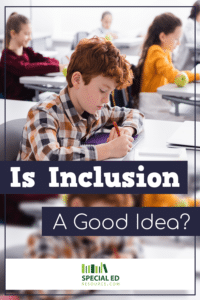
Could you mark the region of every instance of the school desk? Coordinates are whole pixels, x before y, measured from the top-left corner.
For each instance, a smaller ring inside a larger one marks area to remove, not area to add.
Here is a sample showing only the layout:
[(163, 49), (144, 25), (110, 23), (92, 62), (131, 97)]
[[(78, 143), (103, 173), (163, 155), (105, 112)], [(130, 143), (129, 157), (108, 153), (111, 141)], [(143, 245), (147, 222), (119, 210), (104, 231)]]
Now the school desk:
[(52, 92), (59, 93), (62, 88), (67, 85), (66, 79), (63, 74), (62, 76), (59, 71), (59, 73), (58, 76), (28, 76), (20, 77), (19, 81), (27, 88), (34, 89), (35, 91), (36, 101), (39, 101), (39, 92), (42, 91), (46, 92), (47, 91)]
[[(177, 85), (172, 83), (159, 87), (157, 90), (158, 93), (161, 94), (163, 99), (169, 100), (173, 102), (175, 106), (175, 115), (179, 117), (179, 105), (180, 103), (184, 103), (188, 105), (193, 105), (200, 106), (200, 82), (196, 82), (198, 83), (188, 83), (186, 86), (182, 87), (177, 87)], [(195, 98), (195, 92), (196, 94), (196, 101)]]
[[(135, 149), (152, 149), (164, 151), (168, 149), (166, 143), (167, 141), (179, 127), (183, 123), (179, 122), (169, 121), (154, 120), (146, 119), (144, 122), (144, 136), (142, 140), (136, 145)], [(188, 163), (188, 180), (189, 184), (194, 179), (195, 157), (195, 150), (186, 150)], [(196, 151), (196, 164), (197, 174), (200, 174), (200, 151)], [(133, 161), (135, 154), (133, 150), (127, 154), (123, 159), (124, 160)], [(197, 182), (198, 189), (200, 189), (200, 183)], [(189, 191), (191, 194), (195, 191), (191, 190)], [(200, 134), (200, 133), (196, 132), (196, 134)]]
[(186, 46), (190, 51), (192, 56), (193, 54), (193, 57), (196, 51), (196, 61), (200, 61), (200, 46), (198, 43), (195, 48), (194, 46), (194, 43), (187, 43)]
[(118, 48), (128, 48), (136, 46), (138, 46), (143, 42), (144, 38), (142, 37), (137, 37), (133, 38), (127, 37), (123, 37), (125, 38), (121, 38), (115, 39), (112, 41), (114, 45)]
[(54, 58), (56, 58), (58, 54), (58, 51), (48, 51), (50, 50), (44, 51), (46, 50), (42, 51), (44, 50), (40, 50), (37, 52), (41, 54), (45, 57)]
[(196, 67), (194, 67), (191, 71), (195, 73), (196, 71), (196, 73), (200, 73), (200, 64), (197, 64)]
[[(61, 89), (67, 85), (66, 78), (62, 75), (61, 71), (57, 73), (53, 73), (47, 74), (43, 76), (26, 76), (20, 77), (19, 81), (27, 88), (36, 90), (35, 91), (36, 102), (37, 101), (39, 101), (39, 92), (42, 91), (46, 92), (47, 91), (58, 93), (59, 93)], [(128, 57), (127, 55), (127, 60), (132, 64), (137, 65), (137, 64), (139, 60), (139, 56), (135, 56), (129, 55)], [(68, 54), (69, 58), (73, 52), (74, 51), (70, 51)], [(54, 74), (54, 77), (49, 75)]]

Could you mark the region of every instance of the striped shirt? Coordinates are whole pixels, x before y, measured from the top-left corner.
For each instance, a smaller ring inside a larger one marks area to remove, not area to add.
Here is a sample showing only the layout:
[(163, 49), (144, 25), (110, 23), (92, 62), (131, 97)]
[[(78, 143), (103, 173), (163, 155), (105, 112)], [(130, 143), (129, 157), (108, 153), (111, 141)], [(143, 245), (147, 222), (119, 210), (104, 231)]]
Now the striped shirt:
[(108, 105), (104, 105), (104, 107), (93, 115), (84, 112), (81, 116), (76, 110), (65, 88), (61, 91), (60, 95), (55, 95), (53, 99), (39, 103), (31, 108), (28, 114), (27, 121), (24, 127), (22, 140), (20, 144), (20, 150), (18, 154), (17, 160), (28, 161), (96, 161), (98, 158), (96, 147), (92, 145), (82, 145), (81, 143), (89, 138), (93, 134), (99, 130), (107, 127), (112, 126), (114, 120), (119, 126), (126, 127), (131, 127), (135, 129), (135, 135), (142, 131), (144, 115), (137, 110), (123, 107), (111, 107)]

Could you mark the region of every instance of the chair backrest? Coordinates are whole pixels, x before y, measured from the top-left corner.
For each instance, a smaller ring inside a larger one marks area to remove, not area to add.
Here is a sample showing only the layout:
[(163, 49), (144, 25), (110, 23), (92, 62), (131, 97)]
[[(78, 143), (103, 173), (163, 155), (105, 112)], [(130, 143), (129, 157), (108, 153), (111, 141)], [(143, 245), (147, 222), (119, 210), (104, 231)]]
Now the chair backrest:
[(71, 50), (74, 50), (77, 45), (81, 39), (85, 38), (87, 37), (89, 33), (87, 32), (80, 32), (76, 33), (73, 39), (71, 46)]
[[(26, 122), (26, 118), (22, 118), (24, 119), (17, 119), (9, 121), (0, 125), (0, 161), (4, 161), (5, 158), (7, 162), (8, 161), (12, 161), (16, 159), (19, 149), (20, 142), (22, 138), (22, 134), (23, 128)], [(6, 131), (6, 144), (5, 141), (5, 129)], [(5, 149), (5, 145), (6, 147), (6, 152)], [(6, 153), (6, 158), (5, 155), (5, 151)]]
[[(134, 77), (132, 85), (128, 87), (125, 89), (119, 90), (115, 89), (114, 92), (114, 97), (116, 105), (122, 107), (133, 108), (137, 108), (138, 110), (139, 104), (139, 92), (140, 90), (139, 79), (136, 66), (132, 64), (131, 67)], [(112, 98), (112, 96), (110, 96), (111, 107), (112, 106), (114, 106)]]

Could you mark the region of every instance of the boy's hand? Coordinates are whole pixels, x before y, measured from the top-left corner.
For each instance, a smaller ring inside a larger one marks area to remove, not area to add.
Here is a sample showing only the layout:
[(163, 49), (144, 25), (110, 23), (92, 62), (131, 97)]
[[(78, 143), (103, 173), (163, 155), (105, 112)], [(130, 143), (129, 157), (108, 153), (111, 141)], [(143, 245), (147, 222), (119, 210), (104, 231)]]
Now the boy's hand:
[(109, 142), (108, 142), (107, 146), (109, 147), (109, 152), (108, 150), (109, 156), (109, 158), (119, 158), (124, 156), (129, 152), (131, 151), (132, 147), (132, 143), (134, 139), (130, 136), (125, 134), (121, 135), (121, 136), (114, 139)]
[[(134, 128), (130, 127), (118, 127), (120, 131), (120, 135), (126, 135), (131, 136), (133, 135), (135, 131)], [(117, 131), (116, 131), (115, 127), (113, 127), (110, 132), (110, 134), (107, 140), (107, 142), (109, 142), (113, 140), (118, 137)]]

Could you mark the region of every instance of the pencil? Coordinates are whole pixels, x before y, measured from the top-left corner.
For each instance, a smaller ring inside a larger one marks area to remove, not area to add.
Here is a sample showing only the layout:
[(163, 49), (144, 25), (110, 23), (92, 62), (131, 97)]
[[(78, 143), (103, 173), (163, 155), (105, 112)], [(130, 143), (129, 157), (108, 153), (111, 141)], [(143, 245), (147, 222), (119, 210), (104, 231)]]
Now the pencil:
[(114, 121), (113, 120), (113, 124), (115, 128), (119, 138), (120, 135), (120, 131), (116, 122)]

